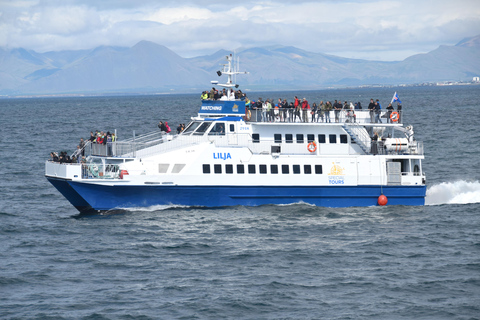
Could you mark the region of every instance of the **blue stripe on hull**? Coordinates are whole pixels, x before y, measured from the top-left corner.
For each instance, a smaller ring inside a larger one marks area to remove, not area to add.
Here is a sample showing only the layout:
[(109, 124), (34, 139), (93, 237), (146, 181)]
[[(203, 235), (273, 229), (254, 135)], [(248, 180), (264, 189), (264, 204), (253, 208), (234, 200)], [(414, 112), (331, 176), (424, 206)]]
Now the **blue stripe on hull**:
[[(278, 186), (142, 186), (106, 186), (68, 181), (71, 187), (95, 210), (108, 210), (117, 208), (146, 207), (157, 205), (179, 205), (212, 207), (242, 205), (249, 206), (256, 206), (266, 204), (288, 204), (302, 201), (319, 206), (330, 207), (371, 206), (377, 205), (377, 200), (383, 188), (383, 193), (388, 199), (388, 205), (424, 205), (426, 186), (378, 186), (316, 186), (306, 187)], [(72, 202), (70, 198), (63, 194)]]

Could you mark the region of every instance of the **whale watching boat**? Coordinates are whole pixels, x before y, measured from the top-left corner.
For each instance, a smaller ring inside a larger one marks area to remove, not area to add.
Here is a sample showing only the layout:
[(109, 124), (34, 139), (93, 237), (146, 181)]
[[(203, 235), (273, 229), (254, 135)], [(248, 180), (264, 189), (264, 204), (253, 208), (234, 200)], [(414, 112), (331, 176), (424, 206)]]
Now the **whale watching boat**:
[(424, 205), (426, 190), (425, 175), (422, 168), (423, 144), (415, 140), (412, 126), (402, 126), (403, 116), (395, 111), (390, 113), (391, 123), (375, 123), (369, 110), (347, 110), (329, 111), (332, 122), (294, 122), (288, 109), (283, 118), (276, 110), (269, 122), (262, 120), (263, 110), (250, 107), (242, 98), (235, 97), (234, 91), (239, 86), (233, 82), (234, 76), (243, 73), (238, 71), (230, 54), (218, 75), (228, 77), (225, 84), (211, 83), (225, 88), (227, 94), (220, 99), (203, 99), (198, 113), (180, 134), (173, 135), (158, 131), (134, 137), (128, 140), (98, 144), (87, 142), (84, 148), (85, 161), (81, 163), (62, 163), (46, 160), (45, 178), (81, 213), (164, 205), (219, 207), (223, 206), (306, 203), (318, 206), (334, 207), (390, 205)]

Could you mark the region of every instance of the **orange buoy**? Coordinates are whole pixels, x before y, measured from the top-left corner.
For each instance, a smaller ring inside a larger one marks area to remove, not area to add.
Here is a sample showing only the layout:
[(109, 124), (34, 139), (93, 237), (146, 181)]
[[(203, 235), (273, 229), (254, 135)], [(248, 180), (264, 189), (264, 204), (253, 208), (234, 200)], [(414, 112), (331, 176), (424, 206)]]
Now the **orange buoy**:
[(129, 175), (128, 171), (126, 170), (121, 170), (119, 175), (120, 179), (124, 179), (122, 178), (126, 175)]
[(388, 200), (386, 196), (382, 194), (382, 196), (381, 194), (378, 198), (378, 201), (377, 201), (380, 206), (385, 206), (387, 204)]
[(317, 146), (315, 142), (316, 141), (314, 141), (310, 142), (307, 146), (308, 151), (310, 151), (312, 153), (316, 151), (317, 150)]
[(399, 118), (399, 113), (397, 111), (393, 111), (390, 115), (390, 119), (394, 122), (398, 122)]

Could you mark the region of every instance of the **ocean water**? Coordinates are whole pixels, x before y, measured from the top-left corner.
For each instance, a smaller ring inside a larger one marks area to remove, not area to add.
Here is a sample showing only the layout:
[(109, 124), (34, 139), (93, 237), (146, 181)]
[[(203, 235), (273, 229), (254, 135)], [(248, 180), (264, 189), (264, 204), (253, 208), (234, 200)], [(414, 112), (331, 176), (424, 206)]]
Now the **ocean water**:
[(396, 90), (404, 106), (404, 122), (413, 125), (417, 140), (424, 141), (426, 158), (424, 162), (428, 185), (426, 207), (393, 206), (360, 208), (322, 208), (300, 203), (282, 206), (234, 207), (215, 209), (188, 207), (162, 207), (140, 208), (119, 213), (82, 216), (44, 179), (44, 162), (52, 151), (73, 151), (81, 136), (87, 138), (91, 130), (116, 130), (120, 139), (155, 130), (158, 120), (167, 120), (174, 131), (178, 123), (186, 123), (199, 107), (199, 95), (6, 99), (0, 99), (0, 319), (480, 319), (480, 132), (479, 128), (480, 86), (450, 86), (441, 87), (353, 89), (298, 92), (248, 93), (252, 99), (305, 97), (311, 102), (337, 99), (361, 102), (365, 108), (370, 98), (378, 98), (385, 108)]

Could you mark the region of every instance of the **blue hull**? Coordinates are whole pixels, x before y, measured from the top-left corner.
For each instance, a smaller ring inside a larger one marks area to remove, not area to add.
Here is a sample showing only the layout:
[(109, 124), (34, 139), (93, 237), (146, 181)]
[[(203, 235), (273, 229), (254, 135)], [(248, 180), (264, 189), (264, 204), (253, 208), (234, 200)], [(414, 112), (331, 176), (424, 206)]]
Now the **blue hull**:
[(257, 206), (267, 204), (286, 204), (304, 202), (318, 206), (329, 207), (377, 206), (377, 200), (382, 192), (388, 199), (388, 205), (411, 205), (415, 206), (424, 205), (426, 190), (426, 186), (364, 186), (313, 186), (309, 187), (275, 186), (159, 186), (103, 186), (92, 184), (52, 178), (47, 178), (81, 213), (96, 210), (109, 210), (121, 208), (147, 207), (157, 205), (178, 205), (216, 207), (241, 205), (248, 206)]

